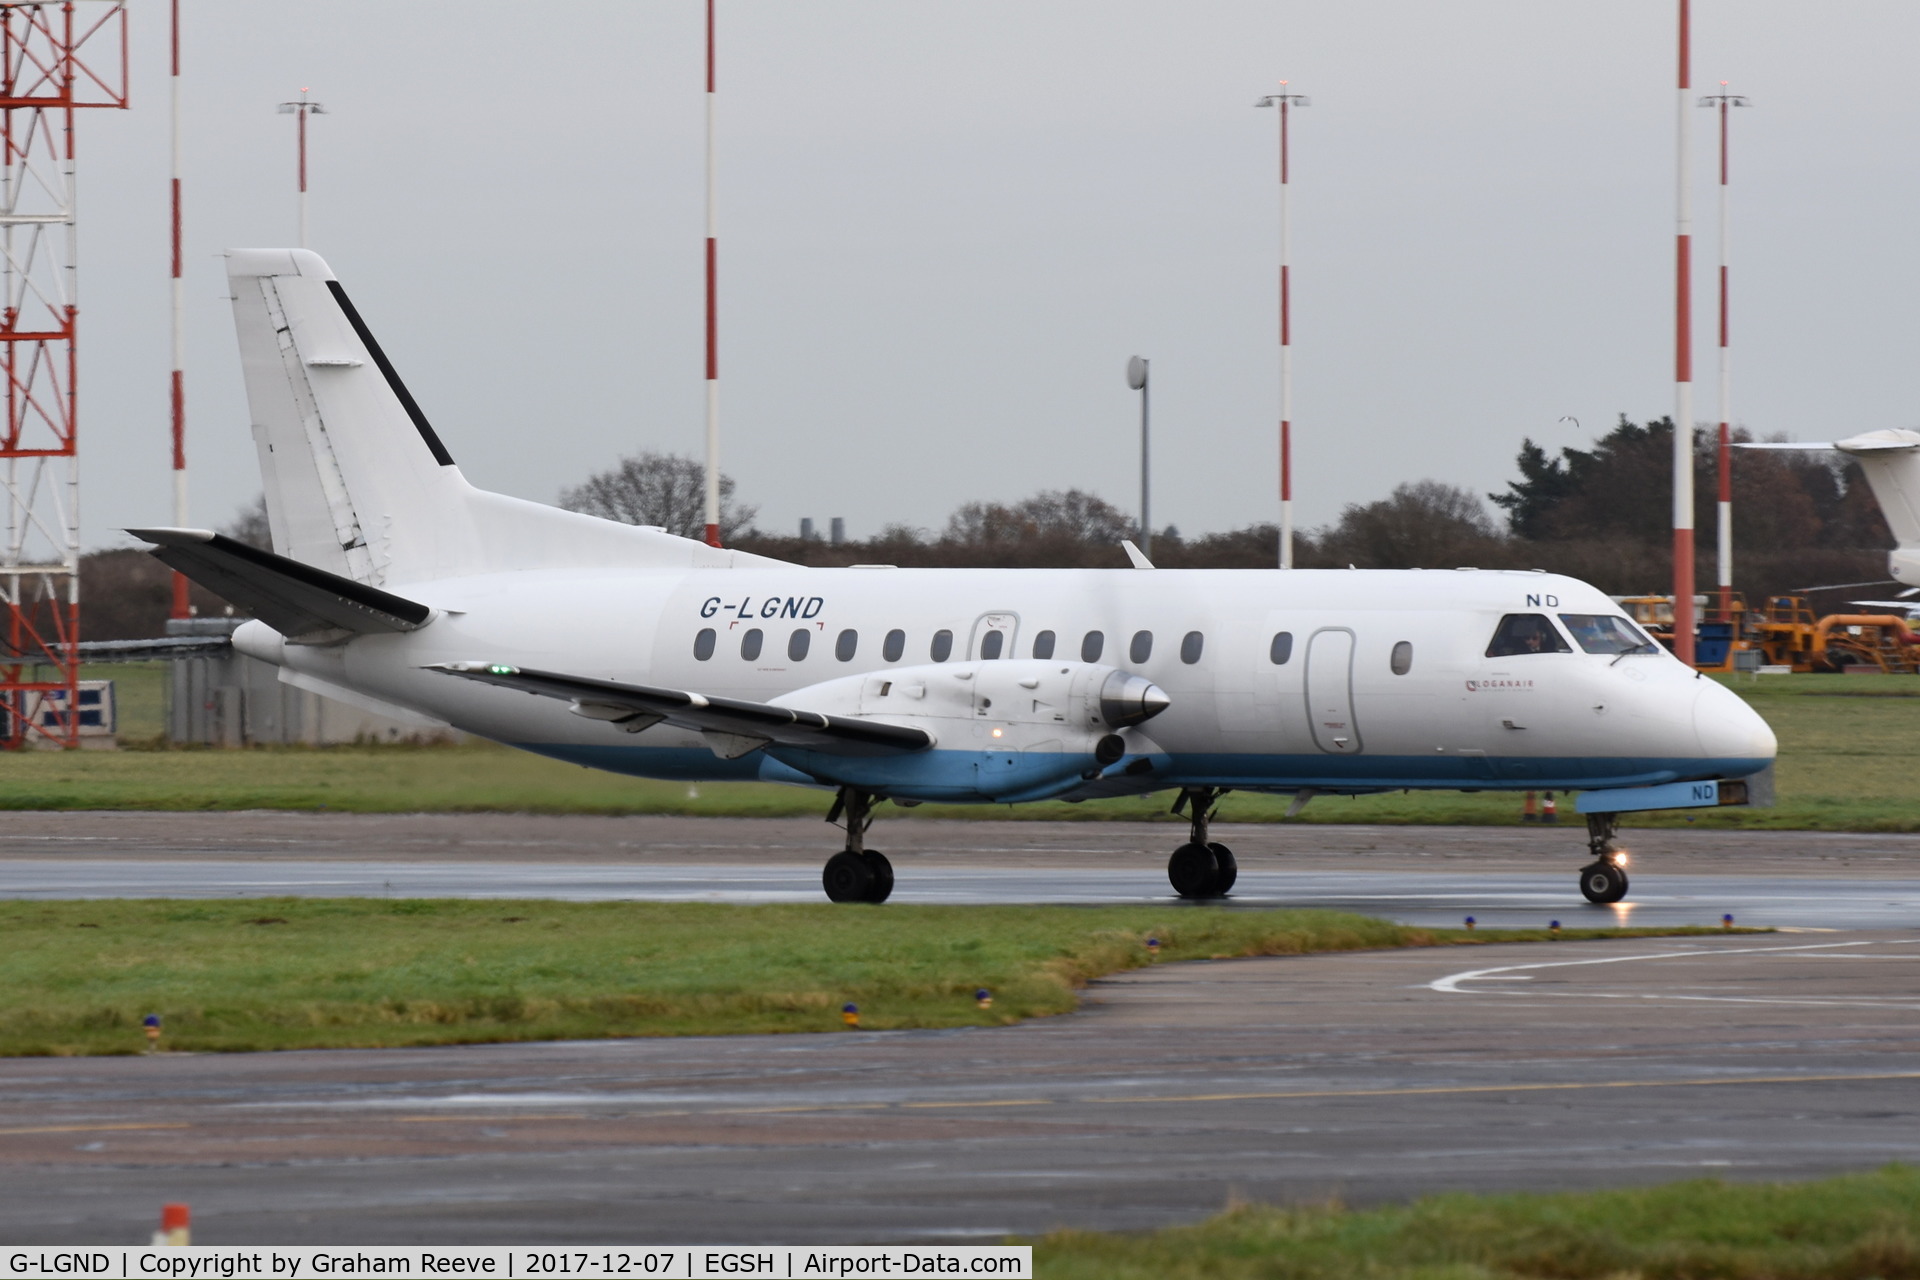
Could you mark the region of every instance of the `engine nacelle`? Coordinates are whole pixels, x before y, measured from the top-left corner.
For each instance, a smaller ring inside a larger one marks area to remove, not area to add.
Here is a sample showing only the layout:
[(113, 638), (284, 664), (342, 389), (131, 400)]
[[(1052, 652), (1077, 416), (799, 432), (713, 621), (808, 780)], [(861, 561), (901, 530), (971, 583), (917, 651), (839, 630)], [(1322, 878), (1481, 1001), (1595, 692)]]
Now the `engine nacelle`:
[(1170, 697), (1144, 677), (1107, 665), (1032, 659), (922, 665), (881, 670), (824, 682), (773, 699), (775, 705), (921, 728), (935, 739), (931, 750), (903, 755), (858, 758), (777, 746), (766, 749), (770, 756), (818, 781), (855, 786), (884, 795), (918, 799), (1007, 802), (1040, 798), (1072, 789), (1125, 756), (1130, 750), (1120, 731), (1142, 723), (1170, 705)]

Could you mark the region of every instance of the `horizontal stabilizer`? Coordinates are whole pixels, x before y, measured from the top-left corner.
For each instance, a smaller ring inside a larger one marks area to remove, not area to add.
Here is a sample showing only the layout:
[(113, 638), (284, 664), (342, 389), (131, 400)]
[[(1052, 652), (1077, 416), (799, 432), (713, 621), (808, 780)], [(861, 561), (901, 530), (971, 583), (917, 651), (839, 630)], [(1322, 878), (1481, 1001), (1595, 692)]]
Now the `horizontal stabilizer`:
[(429, 607), (354, 580), (252, 546), (211, 531), (186, 529), (129, 529), (129, 533), (158, 546), (150, 554), (235, 605), (249, 610), (254, 616), (292, 640), (314, 643), (343, 639), (351, 635), (413, 631), (428, 622), (432, 612)]
[(82, 662), (130, 662), (168, 660), (193, 657), (224, 656), (232, 650), (230, 636), (172, 636), (154, 639), (83, 641), (74, 646)]
[(902, 754), (925, 750), (933, 744), (932, 736), (920, 729), (760, 703), (495, 664), (457, 663), (432, 665), (425, 669), (570, 702), (577, 714), (637, 729), (663, 722), (706, 734), (715, 753), (731, 759), (764, 745), (780, 745), (842, 755), (867, 756)]

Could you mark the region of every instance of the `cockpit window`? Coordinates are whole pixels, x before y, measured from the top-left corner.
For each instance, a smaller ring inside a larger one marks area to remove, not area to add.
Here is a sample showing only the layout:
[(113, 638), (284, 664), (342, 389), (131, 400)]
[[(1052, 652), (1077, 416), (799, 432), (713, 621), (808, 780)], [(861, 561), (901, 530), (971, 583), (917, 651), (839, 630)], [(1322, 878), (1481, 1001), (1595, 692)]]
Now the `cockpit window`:
[(1572, 652), (1570, 647), (1544, 614), (1515, 614), (1504, 616), (1486, 652), (1488, 658), (1553, 652)]
[(1611, 655), (1639, 652), (1654, 652), (1659, 648), (1626, 618), (1612, 615), (1560, 614), (1561, 619), (1582, 649), (1588, 654)]

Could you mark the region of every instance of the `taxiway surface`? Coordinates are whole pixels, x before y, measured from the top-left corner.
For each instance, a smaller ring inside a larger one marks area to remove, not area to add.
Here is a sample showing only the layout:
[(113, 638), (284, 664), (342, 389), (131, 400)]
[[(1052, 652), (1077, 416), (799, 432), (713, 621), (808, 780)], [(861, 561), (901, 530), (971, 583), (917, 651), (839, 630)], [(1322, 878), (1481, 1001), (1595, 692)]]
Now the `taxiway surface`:
[[(0, 897), (456, 896), (759, 902), (820, 900), (819, 868), (838, 833), (815, 820), (457, 815), (27, 813), (0, 818)], [(1577, 894), (1575, 875), (1585, 856), (1581, 826), (1503, 828), (1216, 824), (1215, 836), (1235, 848), (1242, 870), (1233, 901), (1245, 907), (1308, 906), (1360, 911), (1420, 925), (1454, 925), (1470, 914), (1483, 926), (1541, 927), (1548, 923), (1716, 924), (1729, 913), (1743, 926), (1899, 929), (1920, 923), (1920, 835), (1672, 830), (1628, 832), (1634, 890), (1618, 908), (1589, 907)], [(1173, 823), (895, 820), (874, 833), (896, 866), (896, 902), (1140, 903), (1169, 901), (1164, 861), (1183, 828)]]

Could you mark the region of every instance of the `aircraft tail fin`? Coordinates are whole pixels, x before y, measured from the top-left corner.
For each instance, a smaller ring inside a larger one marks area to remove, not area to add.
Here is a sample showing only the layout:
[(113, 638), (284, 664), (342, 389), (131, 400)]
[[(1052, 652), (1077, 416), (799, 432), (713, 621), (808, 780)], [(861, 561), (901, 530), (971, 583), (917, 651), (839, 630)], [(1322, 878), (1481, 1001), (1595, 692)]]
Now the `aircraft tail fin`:
[(1870, 432), (1829, 443), (1749, 442), (1735, 447), (1754, 450), (1807, 451), (1838, 450), (1859, 462), (1897, 544), (1889, 557), (1889, 572), (1896, 581), (1920, 585), (1920, 431), (1892, 429)]
[[(1896, 540), (1892, 571), (1897, 579), (1911, 583), (1920, 582), (1920, 432), (1899, 429), (1876, 431), (1835, 442), (1834, 448), (1858, 460)], [(1903, 559), (1907, 572), (1901, 572)]]
[(465, 481), (446, 446), (325, 261), (307, 250), (229, 250), (228, 274), (252, 423), (275, 552), (291, 559), (369, 586), (506, 570), (601, 565), (724, 566), (771, 561), (677, 537), (476, 489)]

